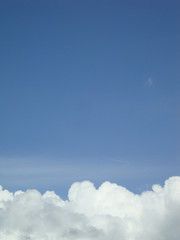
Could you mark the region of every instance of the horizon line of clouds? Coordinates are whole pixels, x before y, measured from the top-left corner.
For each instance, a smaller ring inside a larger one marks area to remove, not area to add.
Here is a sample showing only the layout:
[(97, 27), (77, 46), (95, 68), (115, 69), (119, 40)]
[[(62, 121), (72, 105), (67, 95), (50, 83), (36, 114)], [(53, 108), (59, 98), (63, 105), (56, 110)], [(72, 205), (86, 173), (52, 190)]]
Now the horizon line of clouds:
[(180, 230), (179, 226), (180, 220), (180, 176), (173, 176), (165, 181), (164, 187), (157, 184), (153, 185), (151, 191), (145, 191), (140, 194), (135, 194), (122, 186), (108, 182), (102, 183), (100, 187), (96, 188), (92, 182), (86, 181), (73, 183), (70, 188), (68, 194), (68, 200), (64, 201), (52, 191), (48, 191), (43, 194), (36, 190), (18, 191), (13, 193), (0, 187), (0, 240), (54, 240), (94, 240), (115, 240), (119, 239), (124, 240), (137, 240), (141, 239), (152, 240), (178, 240), (180, 237)]

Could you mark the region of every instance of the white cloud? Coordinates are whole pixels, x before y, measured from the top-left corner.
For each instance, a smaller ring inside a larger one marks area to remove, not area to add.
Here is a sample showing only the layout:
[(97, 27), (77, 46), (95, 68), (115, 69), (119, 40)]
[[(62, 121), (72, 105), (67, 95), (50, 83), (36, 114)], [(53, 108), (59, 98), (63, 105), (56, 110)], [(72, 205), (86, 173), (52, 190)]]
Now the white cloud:
[(7, 240), (77, 240), (89, 240), (93, 239), (100, 240), (137, 240), (141, 239), (152, 240), (180, 240), (180, 177), (172, 177), (165, 181), (164, 188), (159, 185), (154, 185), (151, 191), (143, 192), (140, 196), (129, 191), (125, 188), (105, 181), (97, 190), (92, 183), (88, 181), (74, 183), (71, 187), (68, 194), (69, 200), (65, 202), (53, 192), (46, 192), (43, 196), (37, 190), (28, 190), (25, 192), (19, 191), (14, 194), (6, 190), (0, 189), (0, 240)]

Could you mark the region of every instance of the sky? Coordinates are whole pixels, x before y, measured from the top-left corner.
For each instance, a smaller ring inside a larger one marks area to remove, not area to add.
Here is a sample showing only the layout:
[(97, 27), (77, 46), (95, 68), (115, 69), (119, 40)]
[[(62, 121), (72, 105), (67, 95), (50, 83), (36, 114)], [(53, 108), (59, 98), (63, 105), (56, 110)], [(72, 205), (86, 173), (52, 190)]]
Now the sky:
[(72, 183), (85, 180), (93, 182), (97, 188), (105, 181), (116, 183), (125, 187), (134, 193), (139, 193), (151, 189), (152, 185), (157, 183), (163, 185), (165, 180), (172, 176), (178, 176), (180, 172), (180, 93), (180, 2), (176, 0), (121, 0), (117, 1), (99, 0), (56, 0), (52, 1), (42, 0), (0, 0), (0, 29), (1, 33), (0, 48), (0, 154), (0, 185), (12, 192), (29, 189), (36, 189), (42, 194), (48, 190), (53, 190), (63, 199), (68, 199), (68, 190)]

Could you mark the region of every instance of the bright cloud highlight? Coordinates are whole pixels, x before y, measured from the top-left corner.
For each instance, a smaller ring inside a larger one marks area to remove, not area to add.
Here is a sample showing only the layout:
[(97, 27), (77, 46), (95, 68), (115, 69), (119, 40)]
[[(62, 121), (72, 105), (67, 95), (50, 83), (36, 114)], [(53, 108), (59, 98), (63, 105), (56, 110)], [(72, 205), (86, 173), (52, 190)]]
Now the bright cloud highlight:
[(74, 183), (69, 190), (68, 199), (70, 200), (64, 201), (53, 192), (48, 191), (43, 195), (35, 190), (28, 190), (25, 192), (20, 191), (13, 193), (0, 188), (0, 239), (4, 240), (89, 240), (93, 239), (100, 240), (170, 240), (180, 240), (180, 177), (172, 177), (165, 181), (164, 187), (157, 185), (153, 185), (152, 191), (145, 191), (140, 195), (132, 193), (123, 187), (109, 182), (104, 182), (97, 190), (92, 183), (88, 181)]

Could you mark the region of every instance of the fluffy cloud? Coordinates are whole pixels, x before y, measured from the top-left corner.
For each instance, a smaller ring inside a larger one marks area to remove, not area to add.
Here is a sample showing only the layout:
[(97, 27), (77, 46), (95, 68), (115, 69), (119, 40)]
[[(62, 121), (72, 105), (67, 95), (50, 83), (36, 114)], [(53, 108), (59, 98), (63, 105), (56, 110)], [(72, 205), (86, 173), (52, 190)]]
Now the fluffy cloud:
[(140, 196), (129, 191), (125, 188), (105, 181), (97, 190), (92, 183), (87, 181), (74, 183), (70, 188), (68, 196), (69, 200), (64, 201), (53, 192), (47, 192), (42, 195), (37, 190), (28, 190), (25, 192), (19, 191), (14, 194), (6, 190), (0, 189), (0, 240), (81, 240), (89, 240), (93, 239), (100, 240), (137, 240), (141, 239), (152, 240), (180, 240), (180, 177), (172, 177), (165, 181), (164, 188), (159, 185), (154, 185), (151, 191), (143, 192)]

